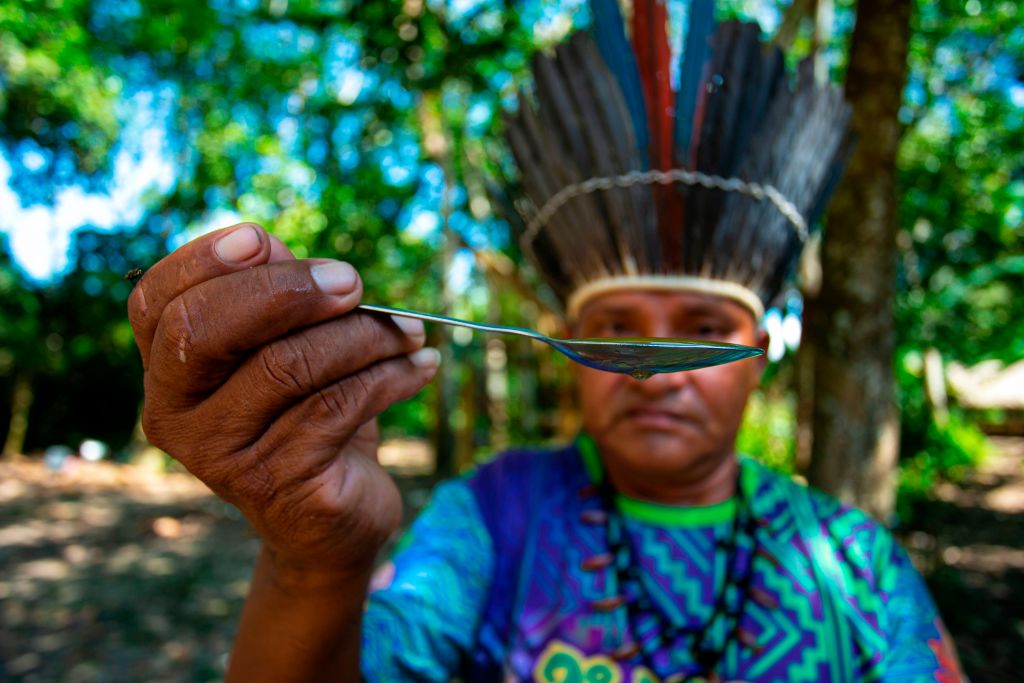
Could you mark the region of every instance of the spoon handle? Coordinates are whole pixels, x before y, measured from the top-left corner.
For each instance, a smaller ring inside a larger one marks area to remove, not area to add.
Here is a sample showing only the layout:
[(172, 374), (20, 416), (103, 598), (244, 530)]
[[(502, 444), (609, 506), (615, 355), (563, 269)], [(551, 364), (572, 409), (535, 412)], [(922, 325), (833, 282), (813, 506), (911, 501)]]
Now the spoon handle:
[(363, 310), (418, 319), (431, 322), (454, 326), (459, 326), (484, 332), (512, 334), (540, 340), (547, 341), (546, 337), (534, 331), (523, 328), (486, 324), (468, 321), (435, 314), (364, 303), (357, 307)]

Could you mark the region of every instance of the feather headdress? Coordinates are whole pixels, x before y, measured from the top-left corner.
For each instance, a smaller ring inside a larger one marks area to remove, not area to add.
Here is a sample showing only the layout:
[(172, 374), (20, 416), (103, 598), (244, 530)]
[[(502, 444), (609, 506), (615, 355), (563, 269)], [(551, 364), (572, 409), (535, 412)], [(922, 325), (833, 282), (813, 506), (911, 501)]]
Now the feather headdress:
[(746, 305), (758, 319), (780, 290), (839, 177), (848, 149), (849, 108), (836, 88), (816, 85), (809, 64), (801, 65), (793, 83), (779, 48), (762, 45), (758, 26), (733, 21), (715, 25), (712, 0), (692, 0), (677, 89), (672, 88), (665, 0), (635, 0), (630, 41), (617, 0), (591, 0), (592, 34), (578, 33), (548, 55), (538, 53), (533, 60), (534, 97), (521, 93), (518, 111), (506, 118), (506, 136), (520, 171), (525, 209), (520, 238), (524, 249), (574, 317), (585, 302), (598, 293), (625, 288), (693, 290), (721, 295)]

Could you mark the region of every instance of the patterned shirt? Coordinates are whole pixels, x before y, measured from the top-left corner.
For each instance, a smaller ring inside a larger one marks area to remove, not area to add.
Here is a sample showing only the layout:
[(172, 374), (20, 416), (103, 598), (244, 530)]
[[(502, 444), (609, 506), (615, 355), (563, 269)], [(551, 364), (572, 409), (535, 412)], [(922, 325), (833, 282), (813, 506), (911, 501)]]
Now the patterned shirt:
[[(717, 595), (725, 580), (727, 555), (714, 550), (730, 534), (737, 499), (699, 508), (666, 506), (618, 496), (616, 502), (639, 564), (644, 590), (652, 605), (649, 614), (599, 607), (618, 592), (615, 571), (586, 560), (609, 552), (607, 527), (599, 523), (600, 497), (592, 494), (604, 475), (593, 443), (584, 438), (562, 450), (509, 452), (465, 477), (437, 487), (431, 502), (375, 577), (364, 619), (362, 667), (367, 682), (449, 682), (455, 675), (465, 682), (628, 683), (692, 680), (699, 668), (684, 637), (667, 645), (656, 637), (661, 624), (672, 623), (684, 634), (699, 629), (712, 616)], [(921, 577), (887, 531), (862, 512), (794, 482), (748, 458), (741, 458), (740, 482), (749, 511), (758, 521), (750, 591), (758, 600), (745, 600), (738, 625), (746, 637), (740, 642), (723, 620), (713, 621), (704, 638), (722, 651), (715, 672), (724, 682), (962, 682), (952, 646)], [(628, 641), (648, 650), (648, 657), (619, 655)]]

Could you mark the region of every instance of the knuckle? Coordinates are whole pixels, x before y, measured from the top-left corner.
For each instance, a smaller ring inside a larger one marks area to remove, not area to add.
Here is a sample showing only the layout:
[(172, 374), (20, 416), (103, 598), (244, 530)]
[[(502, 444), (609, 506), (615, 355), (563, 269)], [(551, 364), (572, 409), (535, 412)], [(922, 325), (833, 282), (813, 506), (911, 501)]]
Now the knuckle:
[(225, 447), (223, 430), (206, 423), (194, 414), (185, 415), (146, 405), (143, 410), (142, 426), (149, 442), (178, 461), (203, 482), (213, 487), (229, 485), (235, 479), (232, 459), (224, 456), (230, 451)]
[(296, 261), (285, 261), (254, 268), (249, 271), (256, 278), (253, 287), (260, 297), (265, 298), (267, 307), (288, 307), (294, 305), (298, 298), (307, 296), (312, 290), (312, 285), (309, 280), (307, 268)]
[(232, 483), (232, 490), (234, 498), (267, 504), (271, 503), (278, 493), (278, 486), (272, 469), (268, 464), (264, 454), (254, 453), (249, 455), (238, 469), (237, 476), (231, 477)]
[(265, 377), (285, 394), (290, 395), (297, 393), (303, 394), (312, 390), (315, 384), (313, 374), (308, 355), (308, 350), (301, 347), (300, 342), (290, 339), (284, 339), (264, 347), (260, 354), (260, 363)]
[(250, 271), (254, 276), (258, 278), (257, 287), (272, 296), (280, 296), (282, 287), (279, 281), (283, 279), (281, 272), (285, 269), (278, 267), (269, 266), (255, 268)]
[(141, 424), (144, 433), (150, 443), (175, 457), (179, 457), (181, 448), (186, 445), (186, 439), (192, 431), (180, 433), (179, 425), (183, 423), (178, 412), (171, 409), (166, 402), (147, 396), (143, 406)]
[(151, 444), (173, 455), (177, 455), (179, 439), (175, 438), (175, 427), (181, 423), (179, 412), (172, 408), (165, 391), (155, 391), (151, 382), (147, 382), (145, 397), (142, 408), (141, 425), (143, 432)]
[(355, 374), (320, 391), (319, 394), (323, 408), (329, 415), (339, 415), (349, 419), (354, 418), (358, 420), (365, 412), (365, 407), (373, 395), (373, 383), (367, 375), (372, 370), (368, 369)]
[(347, 414), (352, 415), (361, 423), (375, 416), (392, 404), (406, 397), (410, 392), (399, 362), (395, 360), (389, 360), (374, 365), (336, 385), (345, 402)]
[(387, 326), (373, 316), (360, 314), (355, 317), (357, 327), (356, 334), (362, 347), (377, 357), (385, 357), (398, 351), (397, 335)]
[(172, 301), (166, 308), (162, 317), (163, 333), (166, 343), (173, 347), (175, 357), (183, 363), (187, 361), (192, 351), (207, 335), (207, 326), (201, 304), (189, 302), (189, 297), (183, 295)]

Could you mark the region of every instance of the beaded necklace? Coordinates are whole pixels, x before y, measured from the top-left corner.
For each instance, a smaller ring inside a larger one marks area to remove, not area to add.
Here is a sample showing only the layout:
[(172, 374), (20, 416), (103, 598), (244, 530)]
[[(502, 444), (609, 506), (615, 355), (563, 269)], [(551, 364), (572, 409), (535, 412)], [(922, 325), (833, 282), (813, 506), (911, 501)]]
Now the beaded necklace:
[[(675, 623), (655, 606), (644, 584), (633, 544), (615, 500), (615, 489), (606, 476), (600, 488), (610, 554), (601, 564), (614, 570), (620, 593), (595, 606), (604, 611), (624, 608), (627, 633), (634, 629), (643, 615), (650, 615), (656, 623), (653, 635), (640, 642), (625, 634), (622, 645), (612, 654), (615, 659), (627, 661), (639, 658), (642, 665), (665, 681), (690, 681), (701, 675), (709, 681), (721, 680), (716, 671), (730, 642), (736, 642), (756, 652), (760, 650), (753, 635), (741, 626), (741, 618), (751, 594), (763, 605), (770, 599), (752, 588), (754, 558), (759, 549), (756, 532), (760, 523), (749, 510), (738, 471), (736, 483), (736, 507), (729, 534), (716, 542), (716, 560), (711, 566), (717, 566), (717, 552), (724, 552), (726, 575), (716, 595), (711, 616), (700, 627), (685, 627)], [(661, 677), (653, 660), (655, 654), (664, 647), (675, 648), (685, 643), (698, 669), (690, 672), (674, 672)], [(712, 630), (720, 621), (724, 622), (726, 635), (718, 645), (711, 642)], [(745, 558), (742, 568), (737, 566), (743, 554)]]

